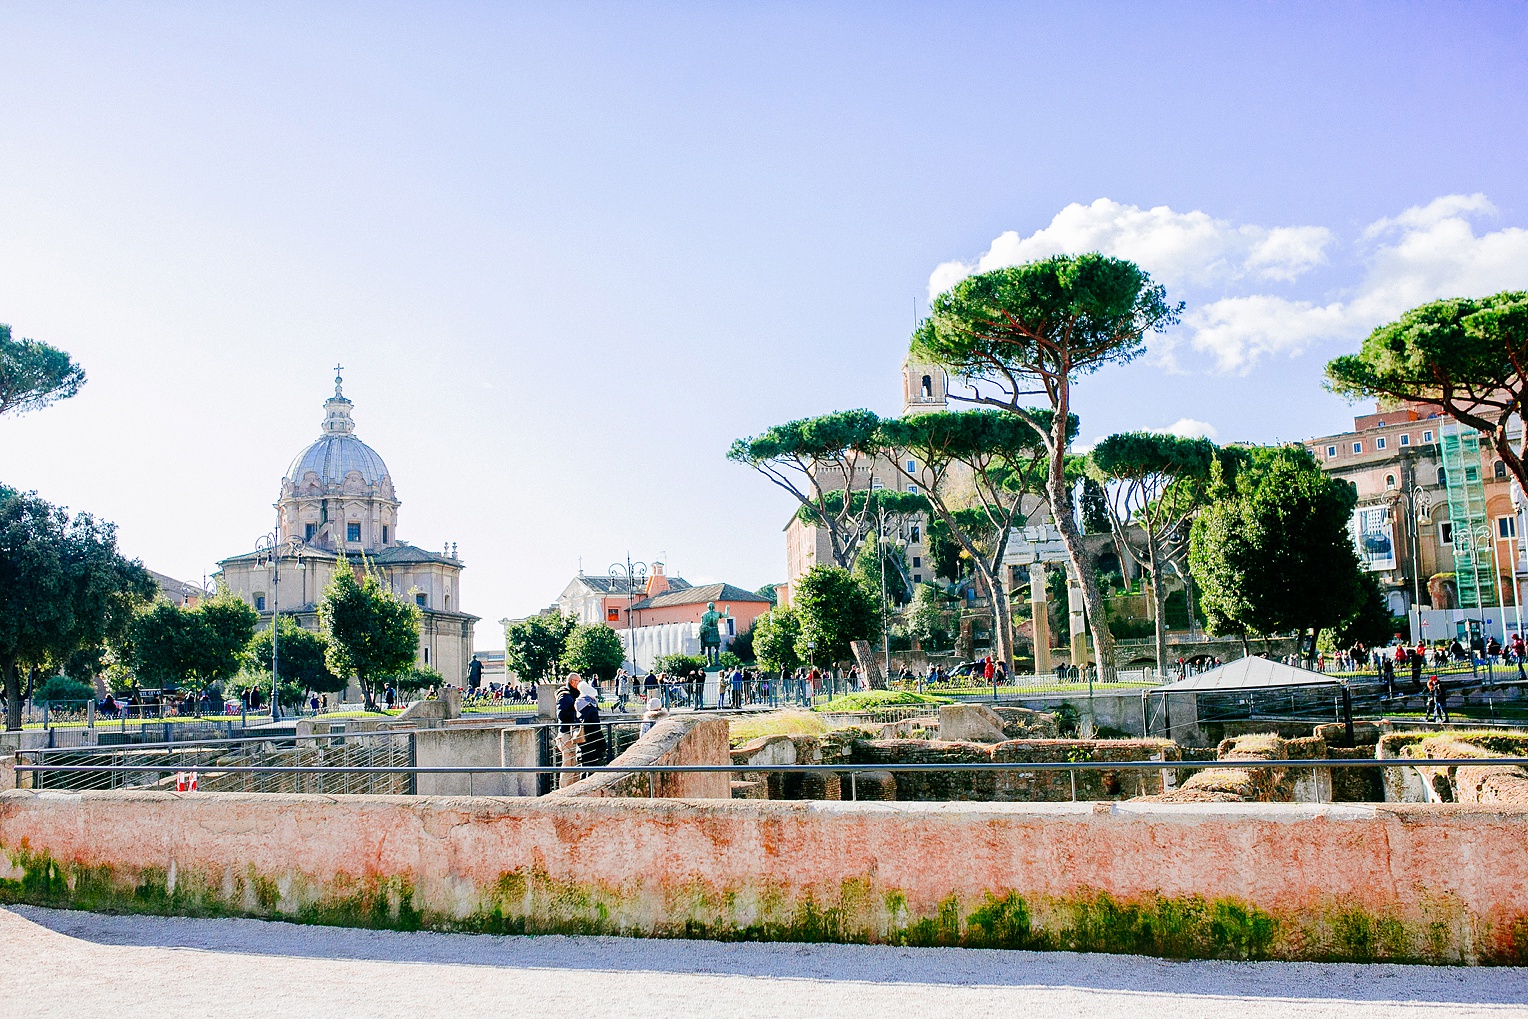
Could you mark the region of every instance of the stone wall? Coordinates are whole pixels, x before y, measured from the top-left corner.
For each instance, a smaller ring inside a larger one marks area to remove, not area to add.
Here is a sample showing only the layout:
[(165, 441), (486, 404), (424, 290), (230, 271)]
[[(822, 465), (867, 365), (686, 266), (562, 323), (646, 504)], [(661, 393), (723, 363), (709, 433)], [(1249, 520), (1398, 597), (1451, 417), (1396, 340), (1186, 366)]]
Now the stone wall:
[[(421, 730), (413, 734), (415, 763), (419, 768), (453, 766), (506, 767), (536, 767), (540, 764), (538, 732), (532, 727), (513, 725), (483, 725)], [(419, 774), (416, 778), (416, 792), (420, 795), (536, 796), (538, 777), (535, 773), (448, 774)]]
[[(877, 797), (914, 801), (970, 800), (1035, 802), (1075, 800), (1115, 800), (1162, 792), (1176, 781), (1174, 768), (1158, 770), (1041, 770), (893, 772), (894, 796)], [(936, 763), (1034, 763), (1045, 762), (1180, 761), (1177, 745), (1163, 740), (1011, 740), (994, 744), (941, 741), (881, 739), (853, 741), (849, 762), (859, 764)]]
[(1528, 963), (1528, 807), (1451, 805), (815, 803), (655, 800), (560, 796), (536, 799), (212, 794), (137, 791), (50, 793), (0, 792), (0, 901), (70, 908), (189, 915), (240, 915), (355, 926), (516, 933), (576, 933), (1084, 950), (1232, 958)]
[[(725, 718), (699, 718), (689, 715), (664, 719), (613, 761), (611, 766), (638, 765), (728, 765), (732, 763), (730, 752), (729, 725)], [(615, 774), (607, 772), (591, 775), (551, 795), (573, 797), (731, 798), (731, 772)]]

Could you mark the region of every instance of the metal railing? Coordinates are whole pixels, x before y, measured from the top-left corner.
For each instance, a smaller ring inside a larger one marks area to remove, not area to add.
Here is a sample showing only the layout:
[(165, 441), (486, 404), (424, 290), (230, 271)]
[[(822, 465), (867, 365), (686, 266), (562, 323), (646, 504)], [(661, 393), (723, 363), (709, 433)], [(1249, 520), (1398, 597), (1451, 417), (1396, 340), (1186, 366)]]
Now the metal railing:
[[(857, 799), (856, 777), (866, 773), (1020, 773), (1071, 772), (1074, 798), (1076, 773), (1091, 771), (1120, 772), (1163, 772), (1163, 790), (1178, 785), (1177, 773), (1207, 770), (1252, 770), (1259, 769), (1528, 767), (1528, 757), (1458, 758), (1251, 759), (1198, 761), (1178, 760), (1004, 762), (931, 762), (729, 765), (690, 765), (518, 766), (310, 765), (249, 765), (218, 763), (201, 768), (145, 765), (16, 764), (15, 771), (34, 775), (91, 773), (124, 774), (157, 769), (171, 782), (177, 772), (193, 772), (221, 779), (227, 776), (289, 776), (293, 779), (323, 775), (388, 778), (408, 775), (411, 789), (420, 775), (506, 775), (531, 774), (552, 779), (562, 775), (637, 774), (727, 774), (732, 775), (798, 773), (849, 776), (851, 799)], [(213, 791), (204, 780), (198, 786), (198, 791)], [(1175, 773), (1170, 783), (1165, 776), (1168, 772)], [(298, 788), (273, 791), (305, 791)]]

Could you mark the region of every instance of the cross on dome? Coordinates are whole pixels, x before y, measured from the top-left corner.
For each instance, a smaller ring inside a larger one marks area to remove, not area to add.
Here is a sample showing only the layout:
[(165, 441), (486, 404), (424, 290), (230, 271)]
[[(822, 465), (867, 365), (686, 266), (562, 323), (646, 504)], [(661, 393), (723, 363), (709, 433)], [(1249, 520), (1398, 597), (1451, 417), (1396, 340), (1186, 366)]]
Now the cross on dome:
[(342, 377), (341, 373), (343, 369), (342, 365), (337, 363), (335, 367), (336, 376), (335, 377), (335, 398), (343, 398), (342, 387)]

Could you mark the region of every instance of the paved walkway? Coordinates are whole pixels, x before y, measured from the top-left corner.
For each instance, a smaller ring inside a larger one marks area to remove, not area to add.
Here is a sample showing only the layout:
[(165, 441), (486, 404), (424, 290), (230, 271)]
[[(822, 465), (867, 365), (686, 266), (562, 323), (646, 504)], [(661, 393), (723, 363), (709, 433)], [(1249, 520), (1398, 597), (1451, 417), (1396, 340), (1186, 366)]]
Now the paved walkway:
[(848, 946), (769, 945), (558, 937), (523, 938), (364, 931), (249, 921), (110, 916), (16, 907), (0, 911), (0, 1000), (26, 1018), (148, 1016), (158, 1019), (320, 1017), (528, 1015), (547, 1017), (818, 1017), (856, 1019), (1096, 1016), (1236, 1019), (1445, 1015), (1528, 1017), (1528, 970), (1377, 965), (1174, 962), (1120, 956)]

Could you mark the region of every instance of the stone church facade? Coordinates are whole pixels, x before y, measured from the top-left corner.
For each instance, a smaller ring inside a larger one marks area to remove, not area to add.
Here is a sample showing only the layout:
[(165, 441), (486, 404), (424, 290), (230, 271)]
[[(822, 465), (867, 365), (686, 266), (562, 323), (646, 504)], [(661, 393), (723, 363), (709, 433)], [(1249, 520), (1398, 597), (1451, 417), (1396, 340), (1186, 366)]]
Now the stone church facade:
[[(279, 551), (274, 569), (270, 554), (253, 551), (221, 560), (218, 579), (259, 611), (262, 625), (269, 625), (275, 611), (291, 616), (306, 629), (318, 630), (318, 601), (343, 557), (354, 570), (371, 569), (394, 594), (417, 605), (421, 613), (419, 663), (438, 670), (448, 684), (464, 685), (472, 655), (474, 626), (479, 617), (461, 611), (459, 580), (464, 565), (450, 546), (437, 553), (410, 544), (398, 538), (398, 501), (389, 472), (380, 455), (354, 435), (353, 403), (343, 396), (341, 378), (337, 375), (335, 394), (325, 404), (321, 436), (296, 456), (282, 480), (277, 504)], [(360, 699), (355, 688), (344, 699)]]

